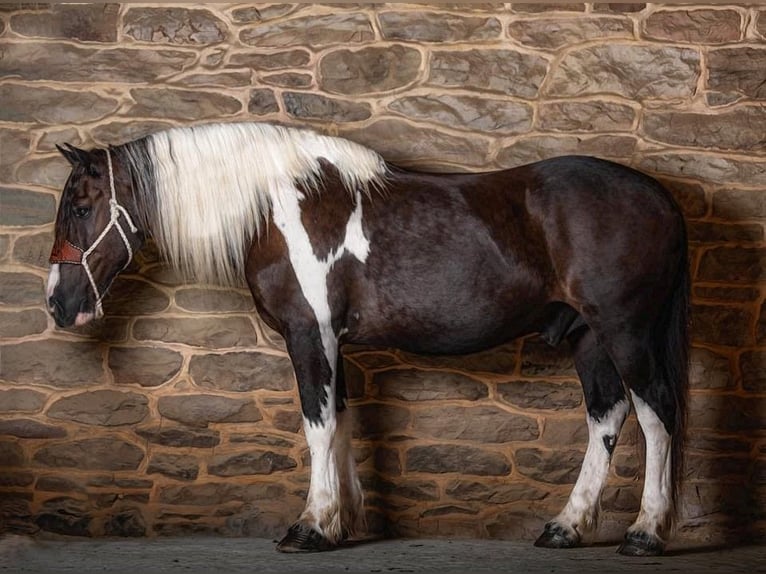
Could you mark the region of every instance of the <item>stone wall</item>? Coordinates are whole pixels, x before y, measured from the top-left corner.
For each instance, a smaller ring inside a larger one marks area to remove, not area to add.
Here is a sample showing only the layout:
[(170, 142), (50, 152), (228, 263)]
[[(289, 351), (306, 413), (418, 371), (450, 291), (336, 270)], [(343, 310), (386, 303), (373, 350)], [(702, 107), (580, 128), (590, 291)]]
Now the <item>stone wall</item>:
[[(276, 536), (301, 512), (309, 474), (298, 401), (283, 343), (256, 318), (247, 292), (182, 284), (150, 248), (114, 287), (103, 322), (83, 329), (58, 331), (44, 311), (43, 295), (56, 201), (69, 170), (53, 144), (101, 145), (126, 141), (158, 128), (207, 121), (264, 120), (311, 126), (367, 144), (394, 162), (433, 169), (490, 170), (572, 152), (607, 157), (657, 176), (675, 192), (688, 218), (694, 285), (692, 396), (681, 537), (719, 541), (763, 532), (766, 507), (766, 326), (764, 244), (766, 165), (766, 10), (752, 5), (539, 4), (117, 5), (1, 5), (0, 10), (0, 337), (0, 505), (6, 528), (22, 532), (136, 536), (199, 533)], [(551, 350), (534, 336), (485, 354), (439, 360), (390, 350), (351, 349), (347, 359), (357, 423), (356, 444), (372, 530), (416, 536), (532, 537), (562, 506), (579, 470), (587, 439), (581, 392), (566, 348)], [(603, 500), (603, 519), (596, 539), (615, 539), (634, 516), (641, 493), (639, 433), (632, 417), (622, 435)]]

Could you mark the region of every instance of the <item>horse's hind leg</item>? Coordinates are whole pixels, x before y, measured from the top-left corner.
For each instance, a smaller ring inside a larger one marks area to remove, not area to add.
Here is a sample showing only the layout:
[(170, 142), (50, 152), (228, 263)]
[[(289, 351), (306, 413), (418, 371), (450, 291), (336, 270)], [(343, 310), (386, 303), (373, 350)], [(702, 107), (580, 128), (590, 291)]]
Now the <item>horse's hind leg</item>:
[(579, 545), (583, 532), (592, 526), (596, 520), (600, 495), (606, 480), (611, 458), (619, 433), (630, 407), (621, 379), (606, 351), (599, 345), (591, 328), (583, 328), (568, 337), (573, 347), (576, 368), (581, 380), (586, 404), (589, 441), (581, 471), (564, 509), (552, 520), (546, 524), (545, 529), (535, 543), (536, 546), (552, 548), (569, 548)]

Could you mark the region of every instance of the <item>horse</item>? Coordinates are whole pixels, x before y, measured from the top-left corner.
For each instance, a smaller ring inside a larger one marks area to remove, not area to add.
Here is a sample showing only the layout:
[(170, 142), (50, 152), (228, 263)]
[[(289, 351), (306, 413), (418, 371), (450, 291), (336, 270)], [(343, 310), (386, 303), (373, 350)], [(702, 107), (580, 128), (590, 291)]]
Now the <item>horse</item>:
[(172, 127), (121, 145), (85, 150), (66, 144), (57, 147), (72, 167), (60, 199), (47, 290), (47, 306), (59, 328), (85, 324), (102, 315), (102, 300), (114, 279), (150, 236), (171, 265), (195, 280), (230, 285), (247, 283), (262, 321), (283, 336), (297, 382), (311, 469), (306, 507), (276, 546), (282, 553), (335, 550), (364, 529), (363, 494), (351, 452), (347, 398), (340, 348), (348, 343), (401, 349), (418, 354), (464, 354), (486, 349), (537, 332), (550, 346), (568, 340), (585, 398), (589, 441), (581, 470), (564, 509), (544, 526), (535, 546), (565, 549), (581, 545), (583, 532), (592, 527), (620, 429), (633, 404), (645, 439), (645, 478), (639, 513), (617, 550), (624, 555), (661, 555), (672, 531), (680, 478), (688, 380), (689, 273), (685, 219), (671, 195), (653, 178), (621, 165), (592, 157), (564, 156), (506, 170), (481, 173), (426, 173), (395, 166), (367, 147), (311, 130), (255, 122)]

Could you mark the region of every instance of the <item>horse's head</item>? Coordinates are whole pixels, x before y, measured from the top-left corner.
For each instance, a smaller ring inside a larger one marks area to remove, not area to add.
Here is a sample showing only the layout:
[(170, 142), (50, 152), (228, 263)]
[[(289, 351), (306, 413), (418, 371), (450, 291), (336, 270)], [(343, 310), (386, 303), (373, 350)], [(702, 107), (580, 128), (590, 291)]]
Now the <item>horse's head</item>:
[(134, 210), (129, 175), (116, 161), (111, 150), (98, 149), (89, 151), (79, 149), (67, 144), (59, 150), (73, 167), (62, 194), (55, 225), (55, 238), (50, 260), (51, 265), (47, 289), (48, 307), (58, 326), (83, 325), (102, 315), (101, 300), (117, 274), (129, 264), (133, 254), (142, 245), (143, 235), (137, 229), (128, 210)]

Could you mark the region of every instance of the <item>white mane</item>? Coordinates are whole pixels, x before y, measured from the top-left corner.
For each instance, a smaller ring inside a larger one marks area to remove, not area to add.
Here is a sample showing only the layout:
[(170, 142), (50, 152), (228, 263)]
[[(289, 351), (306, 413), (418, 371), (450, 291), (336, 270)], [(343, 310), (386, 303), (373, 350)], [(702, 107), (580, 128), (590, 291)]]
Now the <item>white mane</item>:
[(375, 152), (346, 140), (320, 135), (314, 132), (259, 123), (233, 123), (171, 129), (148, 136), (145, 141), (153, 173), (157, 209), (152, 231), (154, 239), (171, 264), (200, 281), (234, 285), (242, 282), (247, 250), (254, 236), (260, 234), (263, 219), (268, 217), (275, 193), (294, 192), (296, 184), (316, 185), (320, 169), (320, 157), (334, 164), (349, 192), (379, 185), (386, 172), (385, 161)]

